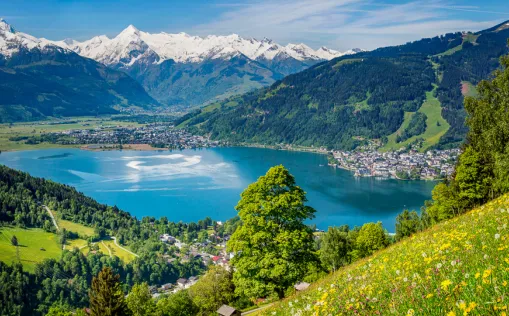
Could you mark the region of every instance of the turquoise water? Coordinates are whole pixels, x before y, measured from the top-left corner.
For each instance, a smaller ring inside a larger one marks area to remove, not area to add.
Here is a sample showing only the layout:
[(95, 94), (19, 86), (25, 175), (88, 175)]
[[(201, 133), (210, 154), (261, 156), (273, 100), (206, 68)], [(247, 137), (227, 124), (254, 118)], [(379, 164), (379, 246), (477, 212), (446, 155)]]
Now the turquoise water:
[(73, 149), (57, 149), (0, 153), (0, 163), (10, 167), (28, 172), (32, 175), (71, 185), (102, 203), (115, 205), (137, 217), (152, 216), (157, 218), (164, 216), (173, 221), (197, 221), (207, 216), (217, 220), (226, 220), (236, 215), (234, 208), (243, 189), (262, 175), (272, 166), (282, 164), (295, 176), (297, 182), (308, 194), (308, 203), (316, 209), (316, 218), (311, 221), (324, 230), (329, 226), (347, 224), (351, 226), (380, 220), (389, 231), (394, 231), (395, 216), (405, 208), (418, 210), (429, 197), (435, 183), (422, 181), (377, 180), (373, 178), (355, 178), (349, 171), (328, 167), (325, 155), (254, 148), (216, 148), (210, 149), (175, 151), (110, 151), (96, 152)]

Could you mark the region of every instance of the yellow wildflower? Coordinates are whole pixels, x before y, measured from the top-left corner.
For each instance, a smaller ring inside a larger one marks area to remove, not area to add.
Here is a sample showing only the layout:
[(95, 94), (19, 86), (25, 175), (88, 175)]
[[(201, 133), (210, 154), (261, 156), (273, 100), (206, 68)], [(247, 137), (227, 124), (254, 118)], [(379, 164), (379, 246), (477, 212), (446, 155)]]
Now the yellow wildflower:
[(441, 286), (443, 290), (447, 290), (450, 284), (451, 286), (452, 282), (451, 281), (447, 279), (448, 280), (443, 280), (445, 281), (441, 282)]
[(456, 313), (454, 311), (450, 311), (447, 315), (448, 316), (456, 316)]

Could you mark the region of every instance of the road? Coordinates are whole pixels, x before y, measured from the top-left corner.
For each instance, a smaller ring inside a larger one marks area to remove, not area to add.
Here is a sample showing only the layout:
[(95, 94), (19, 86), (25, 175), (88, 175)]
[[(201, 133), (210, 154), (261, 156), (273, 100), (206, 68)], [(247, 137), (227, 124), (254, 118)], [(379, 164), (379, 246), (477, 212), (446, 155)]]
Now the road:
[(139, 257), (138, 255), (123, 247), (118, 244), (117, 241), (116, 237), (111, 237), (114, 241), (115, 245), (125, 251), (135, 256), (135, 257)]
[(59, 228), (55, 219), (52, 213), (48, 207), (44, 205), (41, 206), (44, 208), (45, 208), (51, 218), (51, 219), (53, 223), (56, 228), (57, 231), (59, 231)]

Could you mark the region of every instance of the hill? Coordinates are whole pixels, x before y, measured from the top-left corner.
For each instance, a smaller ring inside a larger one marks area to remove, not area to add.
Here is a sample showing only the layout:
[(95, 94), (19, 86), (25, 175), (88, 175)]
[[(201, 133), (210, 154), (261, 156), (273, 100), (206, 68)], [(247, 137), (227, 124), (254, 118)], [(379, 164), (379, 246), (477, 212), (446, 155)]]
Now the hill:
[(396, 132), (405, 124), (405, 113), (422, 112), (428, 117), (425, 130), (414, 138), (425, 138), (425, 147), (444, 147), (456, 145), (464, 139), (466, 132), (464, 124), (466, 115), (462, 105), (464, 93), (471, 93), (468, 88), (487, 78), (499, 65), (499, 57), (508, 52), (507, 43), (509, 32), (506, 22), (490, 29), (475, 33), (456, 33), (425, 39), (399, 46), (382, 48), (369, 52), (361, 52), (351, 56), (344, 56), (314, 66), (307, 70), (287, 77), (275, 83), (271, 87), (229, 99), (185, 116), (179, 122), (181, 127), (189, 127), (200, 133), (210, 134), (212, 138), (232, 141), (270, 144), (285, 143), (307, 146), (326, 146), (331, 148), (348, 149), (359, 145), (358, 136), (383, 139)]
[(414, 235), (369, 257), (341, 269), (334, 274), (316, 283), (309, 289), (293, 296), (262, 313), (268, 315), (385, 315), (389, 314), (406, 315), (462, 315), (466, 314), (483, 315), (505, 315), (509, 301), (509, 258), (508, 254), (509, 222), (509, 195), (505, 195), (463, 215), (437, 225), (423, 232)]
[(4, 21), (0, 19), (0, 123), (7, 122), (34, 120), (50, 116), (94, 115), (116, 113), (123, 108), (148, 108), (159, 104), (148, 95), (140, 84), (126, 74), (109, 68), (91, 59), (82, 57), (70, 50), (54, 45), (46, 40), (38, 39), (24, 33), (17, 31)]

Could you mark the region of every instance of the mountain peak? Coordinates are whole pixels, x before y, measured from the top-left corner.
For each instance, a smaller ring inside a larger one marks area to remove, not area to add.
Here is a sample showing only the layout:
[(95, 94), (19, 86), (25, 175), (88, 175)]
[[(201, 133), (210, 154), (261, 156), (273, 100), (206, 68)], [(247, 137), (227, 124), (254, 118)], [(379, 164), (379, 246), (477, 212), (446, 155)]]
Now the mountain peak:
[(0, 31), (8, 32), (12, 33), (16, 33), (15, 32), (14, 28), (10, 25), (2, 18), (0, 18)]
[(139, 35), (139, 31), (140, 32), (134, 25), (130, 24), (129, 26), (122, 31), (119, 35)]

